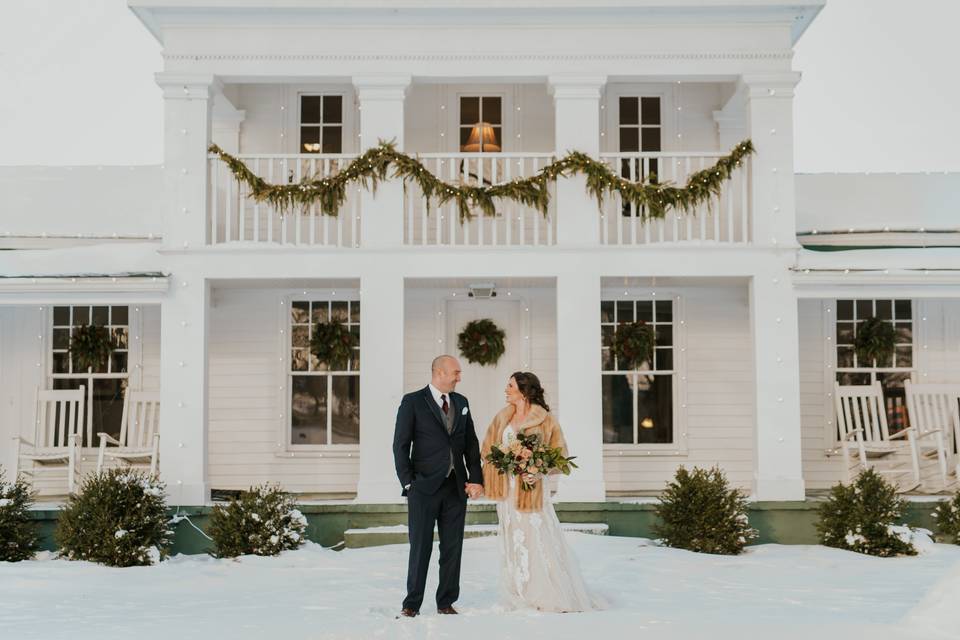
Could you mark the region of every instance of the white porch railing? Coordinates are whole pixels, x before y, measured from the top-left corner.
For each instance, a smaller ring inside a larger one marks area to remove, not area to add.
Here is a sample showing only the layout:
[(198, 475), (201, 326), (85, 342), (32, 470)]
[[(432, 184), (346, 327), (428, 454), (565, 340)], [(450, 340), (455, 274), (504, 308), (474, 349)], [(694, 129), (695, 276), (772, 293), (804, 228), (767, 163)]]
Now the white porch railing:
[[(208, 211), (207, 244), (211, 245), (235, 243), (267, 243), (302, 246), (321, 246), (354, 247), (360, 243), (360, 198), (357, 189), (351, 189), (346, 202), (337, 217), (320, 214), (319, 206), (313, 206), (301, 211), (291, 211), (283, 214), (266, 203), (258, 203), (249, 197), (249, 187), (238, 183), (225, 163), (212, 154), (208, 160)], [(256, 174), (271, 183), (298, 182), (303, 178), (324, 177), (337, 173), (357, 156), (349, 154), (283, 154), (255, 155), (245, 154), (236, 156)]]
[[(663, 219), (644, 220), (642, 211), (630, 204), (625, 205), (617, 193), (605, 200), (600, 222), (601, 245), (638, 245), (692, 241), (724, 243), (750, 243), (753, 237), (752, 214), (750, 204), (750, 163), (748, 157), (722, 187), (721, 195), (689, 212), (670, 210)], [(621, 176), (636, 180), (656, 173), (658, 181), (683, 186), (691, 174), (711, 166), (724, 155), (710, 152), (700, 153), (681, 153), (601, 153), (601, 160)]]
[[(478, 210), (472, 219), (461, 224), (456, 203), (450, 202), (441, 207), (434, 201), (429, 202), (415, 184), (408, 183), (404, 197), (404, 245), (462, 246), (523, 246), (554, 245), (556, 241), (556, 217), (552, 203), (547, 215), (509, 200), (497, 201), (497, 216), (484, 216)], [(529, 177), (554, 160), (552, 154), (494, 153), (423, 153), (418, 157), (427, 169), (447, 182), (477, 185), (491, 185), (505, 182), (518, 177)]]

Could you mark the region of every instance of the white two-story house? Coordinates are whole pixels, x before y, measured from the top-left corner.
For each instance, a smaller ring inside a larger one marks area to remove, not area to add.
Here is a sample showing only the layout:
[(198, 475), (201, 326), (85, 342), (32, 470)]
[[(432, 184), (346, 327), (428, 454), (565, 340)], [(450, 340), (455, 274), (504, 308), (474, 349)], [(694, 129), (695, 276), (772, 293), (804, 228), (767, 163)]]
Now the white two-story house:
[[(68, 469), (22, 459), (11, 437), (34, 438), (41, 392), (84, 388), (76, 473), (82, 476), (98, 466), (98, 432), (119, 437), (129, 393), (158, 391), (158, 466), (173, 505), (205, 505), (213, 492), (273, 481), (309, 500), (400, 501), (390, 445), (400, 396), (427, 384), (431, 359), (441, 353), (457, 354), (457, 334), (470, 319), (492, 318), (506, 334), (506, 351), (495, 366), (464, 365), (460, 391), (469, 397), (479, 436), (503, 402), (503, 387), (513, 370), (537, 372), (581, 468), (560, 482), (558, 500), (595, 503), (657, 493), (680, 466), (719, 466), (758, 501), (798, 501), (847, 477), (844, 432), (838, 428), (833, 384), (881, 385), (889, 430), (907, 427), (903, 382), (960, 384), (960, 261), (956, 175), (796, 176), (793, 167), (794, 46), (824, 2), (789, 0), (483, 0), (289, 0), (129, 0), (130, 8), (164, 48), (157, 100), (164, 100), (164, 162), (152, 167), (2, 167), (0, 246), (0, 462), (6, 469), (43, 467), (33, 480), (44, 497), (66, 494)], [(707, 205), (654, 220), (611, 195), (599, 207), (581, 176), (557, 178), (546, 214), (504, 199), (495, 215), (461, 220), (453, 205), (428, 202), (413, 184), (390, 178), (374, 191), (354, 183), (336, 217), (312, 207), (285, 213), (253, 199), (208, 145), (215, 143), (271, 184), (333, 175), (366, 149), (388, 140), (449, 183), (488, 185), (531, 175), (571, 150), (585, 152), (631, 180), (655, 178), (682, 186), (691, 173), (710, 166), (747, 138), (756, 149)], [(622, 368), (607, 346), (617, 324), (643, 320), (657, 331), (655, 356), (639, 368)], [(349, 362), (333, 371), (309, 353), (314, 324), (338, 320), (360, 337)], [(67, 351), (75, 328), (91, 323), (109, 327), (116, 347), (101, 367), (78, 370)], [(857, 325), (874, 316), (894, 326), (897, 346), (891, 362), (861, 363), (852, 348)], [(939, 490), (925, 456), (920, 491)], [(957, 435), (944, 431), (952, 455)]]

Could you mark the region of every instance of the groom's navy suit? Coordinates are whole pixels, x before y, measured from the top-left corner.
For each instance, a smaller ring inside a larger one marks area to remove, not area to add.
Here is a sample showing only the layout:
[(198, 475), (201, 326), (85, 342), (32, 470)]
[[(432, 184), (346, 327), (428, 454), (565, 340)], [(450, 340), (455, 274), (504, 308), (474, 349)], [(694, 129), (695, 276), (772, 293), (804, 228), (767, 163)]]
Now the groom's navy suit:
[(433, 544), (433, 531), (436, 524), (439, 536), (440, 570), (437, 604), (438, 608), (450, 607), (458, 598), (461, 557), (466, 509), (465, 482), (482, 484), (481, 460), (478, 441), (468, 403), (464, 396), (453, 392), (448, 394), (448, 415), (444, 415), (428, 387), (405, 395), (398, 410), (393, 445), (395, 464), (399, 481), (408, 500), (408, 523), (410, 547), (406, 596), (402, 607), (418, 611), (422, 603)]

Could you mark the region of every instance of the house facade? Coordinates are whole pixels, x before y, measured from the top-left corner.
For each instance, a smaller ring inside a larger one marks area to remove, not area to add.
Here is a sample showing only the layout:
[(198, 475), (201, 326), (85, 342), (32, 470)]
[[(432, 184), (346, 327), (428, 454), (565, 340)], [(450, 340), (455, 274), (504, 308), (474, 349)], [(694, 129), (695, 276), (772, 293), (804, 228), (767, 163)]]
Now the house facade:
[[(903, 381), (960, 384), (960, 261), (955, 236), (956, 176), (796, 176), (793, 167), (793, 97), (801, 75), (791, 64), (793, 47), (823, 2), (622, 1), (406, 2), (130, 0), (130, 7), (163, 46), (164, 69), (155, 76), (164, 105), (164, 161), (160, 167), (6, 168), (0, 312), (2, 438), (34, 434), (38, 389), (85, 389), (78, 473), (97, 467), (98, 432), (119, 436), (130, 391), (160, 391), (158, 467), (174, 505), (207, 505), (213, 492), (273, 481), (307, 499), (400, 502), (390, 446), (399, 398), (428, 383), (430, 361), (442, 352), (458, 355), (457, 336), (468, 321), (489, 317), (506, 333), (506, 351), (494, 367), (460, 362), (479, 436), (503, 402), (502, 389), (513, 370), (538, 374), (581, 468), (560, 482), (559, 501), (598, 502), (659, 492), (678, 466), (719, 466), (757, 501), (798, 501), (847, 477), (833, 400), (834, 384), (881, 384), (888, 421), (904, 425)], [(453, 205), (429, 201), (413, 184), (390, 178), (373, 190), (353, 183), (337, 216), (322, 215), (316, 205), (287, 213), (255, 200), (208, 146), (214, 142), (270, 184), (334, 175), (364, 151), (388, 140), (450, 184), (492, 185), (531, 175), (571, 150), (587, 153), (624, 177), (682, 184), (749, 137), (756, 149), (706, 205), (655, 219), (613, 195), (598, 206), (582, 176), (556, 178), (546, 213), (504, 199), (494, 215), (461, 220)], [(654, 357), (637, 368), (621, 366), (608, 347), (617, 325), (642, 321), (657, 332)], [(892, 361), (865, 366), (853, 352), (856, 326), (872, 316), (894, 326), (897, 338)], [(335, 368), (310, 354), (316, 324), (339, 321), (360, 339), (352, 357)], [(106, 363), (85, 371), (69, 356), (70, 337), (88, 323), (108, 327), (115, 347)], [(42, 495), (63, 496), (63, 473), (35, 477)], [(22, 468), (15, 447), (2, 446), (0, 465)]]

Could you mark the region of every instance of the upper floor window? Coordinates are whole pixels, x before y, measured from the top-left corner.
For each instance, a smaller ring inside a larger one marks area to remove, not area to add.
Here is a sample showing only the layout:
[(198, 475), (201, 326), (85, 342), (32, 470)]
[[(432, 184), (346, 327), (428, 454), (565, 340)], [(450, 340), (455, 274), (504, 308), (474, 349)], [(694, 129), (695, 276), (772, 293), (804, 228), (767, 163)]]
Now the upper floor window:
[[(672, 300), (618, 300), (601, 300), (602, 364), (602, 394), (603, 440), (605, 444), (669, 444), (674, 442), (673, 392), (674, 388), (674, 313)], [(640, 363), (635, 368), (629, 369), (622, 365), (611, 352), (609, 345), (619, 323), (644, 322), (653, 327), (656, 335), (656, 345), (652, 361)]]
[(334, 371), (311, 354), (310, 346), (315, 324), (330, 322), (341, 322), (360, 339), (360, 300), (292, 300), (290, 310), (290, 360), (287, 374), (290, 392), (290, 445), (359, 444), (359, 400), (360, 388), (359, 365), (359, 347), (354, 349), (354, 356), (340, 369)]
[(502, 112), (502, 98), (498, 96), (460, 96), (459, 136), (461, 152), (500, 152), (502, 148), (502, 135), (503, 131)]
[[(911, 379), (914, 370), (913, 337), (913, 307), (910, 299), (838, 299), (836, 303), (835, 329), (836, 381), (842, 385), (868, 385), (878, 380), (883, 388), (889, 428), (892, 433), (908, 426), (904, 381)], [(895, 351), (889, 362), (861, 362), (854, 346), (858, 328), (867, 318), (876, 317), (893, 325), (896, 335)]]
[(300, 94), (299, 108), (300, 153), (325, 153), (333, 154), (342, 153), (343, 143), (343, 95)]
[[(662, 133), (661, 100), (658, 96), (620, 96), (618, 104), (618, 134), (619, 152), (627, 153), (658, 152), (662, 150)], [(651, 179), (659, 174), (659, 158), (637, 158), (621, 158), (621, 176), (634, 181)], [(622, 212), (624, 216), (643, 215), (643, 211), (625, 204)]]

